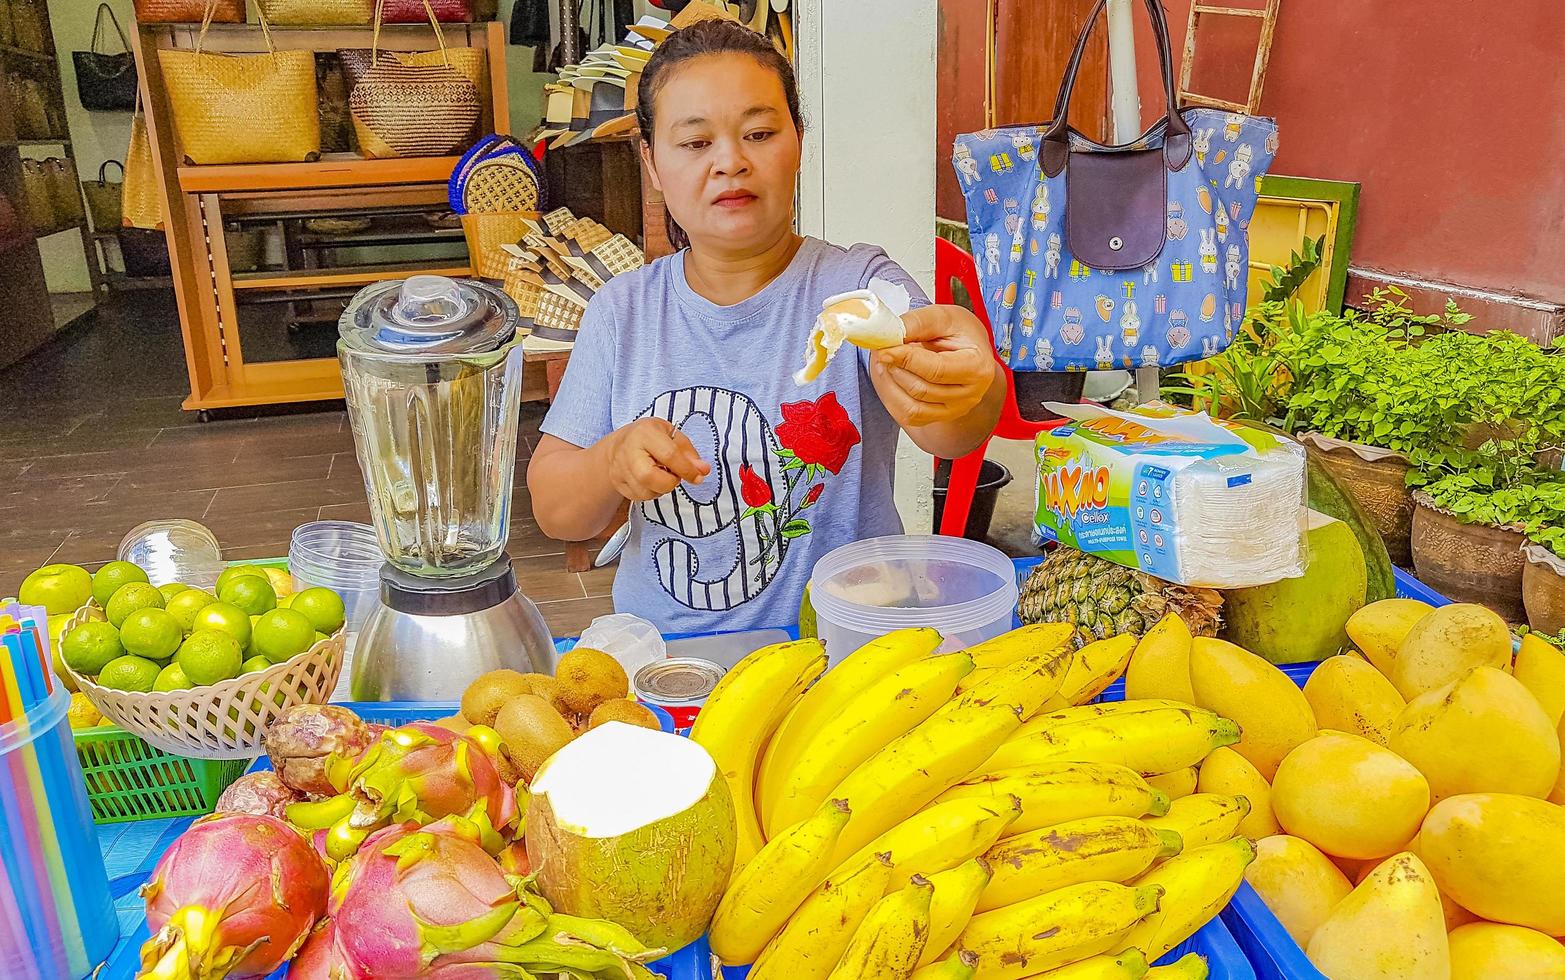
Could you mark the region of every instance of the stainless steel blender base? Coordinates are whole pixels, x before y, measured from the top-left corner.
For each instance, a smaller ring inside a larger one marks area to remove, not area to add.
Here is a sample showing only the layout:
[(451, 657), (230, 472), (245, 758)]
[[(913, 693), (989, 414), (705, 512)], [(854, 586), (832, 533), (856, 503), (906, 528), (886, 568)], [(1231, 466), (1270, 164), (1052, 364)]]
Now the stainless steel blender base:
[(489, 671), (504, 668), (525, 672), (552, 673), (556, 657), (547, 625), (534, 604), (517, 590), (508, 555), (503, 555), (493, 568), (460, 581), (430, 582), (388, 568), (382, 572), (382, 603), (373, 613), (357, 639), (350, 688), (357, 701), (458, 701), (472, 680)]

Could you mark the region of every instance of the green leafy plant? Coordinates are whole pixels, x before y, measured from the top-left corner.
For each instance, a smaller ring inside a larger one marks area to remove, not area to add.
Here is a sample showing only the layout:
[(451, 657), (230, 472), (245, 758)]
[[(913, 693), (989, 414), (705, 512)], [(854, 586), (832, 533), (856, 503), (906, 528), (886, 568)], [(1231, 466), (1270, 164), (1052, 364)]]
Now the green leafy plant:
[(1528, 538), (1535, 543), (1547, 549), (1557, 557), (1565, 561), (1565, 526), (1553, 526), (1551, 527), (1541, 527), (1528, 532)]
[(1466, 523), (1513, 527), (1554, 549), (1554, 545), (1565, 543), (1565, 535), (1557, 534), (1565, 525), (1565, 479), (1535, 467), (1527, 471), (1508, 474), (1508, 482), (1495, 486), (1499, 478), (1495, 469), (1479, 466), (1467, 471), (1447, 474), (1434, 480), (1422, 489), (1432, 503)]
[(1315, 239), (1305, 239), (1299, 250), (1292, 253), (1287, 267), (1273, 265), (1270, 269), (1272, 281), (1265, 289), (1262, 296), (1262, 303), (1285, 302), (1291, 299), (1321, 264), (1325, 240), (1323, 235)]

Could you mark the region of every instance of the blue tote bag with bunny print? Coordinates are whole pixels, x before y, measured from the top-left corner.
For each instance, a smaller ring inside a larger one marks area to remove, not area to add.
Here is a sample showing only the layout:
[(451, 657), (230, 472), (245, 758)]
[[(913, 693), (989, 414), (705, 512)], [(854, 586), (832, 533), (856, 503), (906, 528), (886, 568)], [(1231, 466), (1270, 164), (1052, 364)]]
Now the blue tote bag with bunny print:
[(1067, 108), (1090, 30), (1106, 0), (1099, 0), (1081, 33), (1063, 78), (1051, 123), (990, 130), (958, 137), (952, 158), (966, 201), (972, 245), (996, 347), (1003, 361), (1014, 370), (1047, 372), (1166, 366), (1214, 356), (1228, 347), (1244, 318), (1248, 274), (1247, 229), (1264, 175), (1279, 146), (1274, 120), (1207, 108), (1177, 109), (1167, 26), (1159, 0), (1147, 0), (1162, 68), (1167, 113), (1134, 143), (1109, 147), (1089, 139), (1067, 125)]

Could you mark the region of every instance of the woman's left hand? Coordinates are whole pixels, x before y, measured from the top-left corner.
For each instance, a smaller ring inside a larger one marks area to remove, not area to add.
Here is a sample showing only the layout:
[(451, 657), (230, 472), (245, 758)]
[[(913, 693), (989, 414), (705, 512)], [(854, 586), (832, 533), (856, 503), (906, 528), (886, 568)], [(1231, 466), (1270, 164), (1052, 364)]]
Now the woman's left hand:
[[(958, 306), (927, 306), (910, 311), (902, 317), (907, 337), (904, 344), (872, 353), (869, 365), (877, 391), (890, 414), (906, 430), (967, 419), (985, 400), (999, 382), (1000, 371), (986, 329), (970, 311)], [(992, 428), (993, 417), (986, 424)]]

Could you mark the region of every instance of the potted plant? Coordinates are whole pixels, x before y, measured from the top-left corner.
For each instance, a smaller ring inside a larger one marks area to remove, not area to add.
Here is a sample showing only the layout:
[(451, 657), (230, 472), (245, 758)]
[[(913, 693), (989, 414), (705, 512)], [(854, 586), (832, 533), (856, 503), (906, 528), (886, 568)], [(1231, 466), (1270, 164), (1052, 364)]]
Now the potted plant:
[(1529, 626), (1537, 632), (1559, 636), (1565, 633), (1565, 526), (1538, 527), (1527, 534), (1528, 542), (1523, 549), (1525, 563), (1523, 568), (1522, 585), (1523, 602)]

